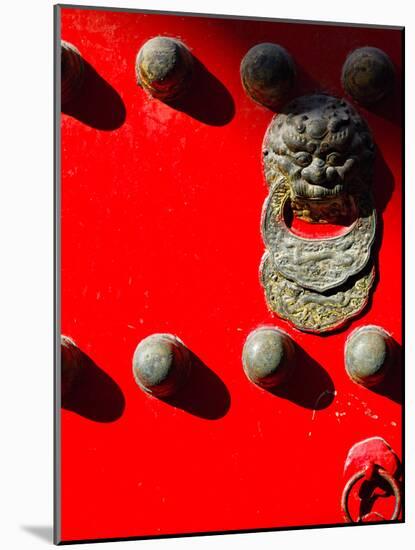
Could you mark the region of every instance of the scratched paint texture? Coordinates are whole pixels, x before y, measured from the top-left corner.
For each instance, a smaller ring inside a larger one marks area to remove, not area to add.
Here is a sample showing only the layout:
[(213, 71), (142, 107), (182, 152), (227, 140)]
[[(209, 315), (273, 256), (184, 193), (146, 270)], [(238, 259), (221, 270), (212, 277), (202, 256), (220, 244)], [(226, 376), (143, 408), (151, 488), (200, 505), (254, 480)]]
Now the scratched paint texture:
[[(74, 339), (86, 356), (90, 376), (79, 401), (61, 411), (62, 540), (121, 537), (343, 523), (339, 502), (344, 484), (343, 467), (350, 446), (373, 435), (385, 438), (401, 458), (402, 415), (398, 370), (387, 386), (377, 392), (355, 385), (346, 375), (342, 353), (346, 337), (354, 328), (366, 324), (380, 324), (401, 343), (401, 110), (400, 99), (401, 31), (395, 30), (85, 10), (65, 8), (61, 11), (62, 38), (76, 45), (87, 63), (90, 83), (78, 103), (61, 116), (62, 333)], [(379, 252), (378, 279), (369, 309), (340, 332), (324, 337), (299, 332), (268, 312), (257, 273), (264, 247), (260, 233), (261, 208), (267, 192), (261, 168), (261, 143), (273, 113), (249, 100), (242, 87), (238, 70), (242, 57), (255, 43), (268, 41), (282, 44), (295, 58), (298, 74), (295, 96), (322, 90), (341, 96), (340, 71), (347, 54), (354, 48), (369, 45), (385, 49), (398, 71), (394, 94), (374, 109), (359, 109), (372, 129), (378, 152), (373, 183), (380, 222), (378, 233)], [(189, 100), (179, 111), (150, 98), (135, 83), (134, 63), (137, 51), (147, 39), (160, 34), (182, 39), (199, 61), (199, 76)], [(179, 401), (166, 403), (140, 392), (132, 375), (132, 355), (139, 340), (153, 332), (170, 332), (180, 337), (198, 358), (190, 389)], [(241, 361), (242, 345), (250, 331), (266, 323), (286, 330), (301, 347), (292, 381), (285, 389), (272, 393), (254, 386), (244, 375)]]

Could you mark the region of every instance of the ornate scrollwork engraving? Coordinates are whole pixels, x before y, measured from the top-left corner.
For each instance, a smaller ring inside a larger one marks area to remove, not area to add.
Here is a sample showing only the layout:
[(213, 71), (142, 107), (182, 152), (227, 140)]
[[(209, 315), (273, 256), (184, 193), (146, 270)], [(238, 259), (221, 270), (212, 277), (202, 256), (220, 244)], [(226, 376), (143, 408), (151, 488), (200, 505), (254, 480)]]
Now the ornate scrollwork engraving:
[[(284, 111), (273, 118), (264, 140), (264, 172), (270, 190), (262, 213), (262, 236), (267, 249), (261, 267), (261, 280), (270, 309), (302, 330), (322, 332), (335, 329), (360, 312), (366, 305), (374, 278), (374, 271), (371, 252), (376, 230), (376, 214), (371, 197), (370, 184), (374, 154), (374, 145), (367, 125), (347, 101), (321, 94), (301, 97), (290, 103)], [(305, 238), (294, 233), (286, 221), (286, 213), (290, 208), (292, 215), (310, 224), (335, 223), (345, 226), (343, 233), (327, 238)]]

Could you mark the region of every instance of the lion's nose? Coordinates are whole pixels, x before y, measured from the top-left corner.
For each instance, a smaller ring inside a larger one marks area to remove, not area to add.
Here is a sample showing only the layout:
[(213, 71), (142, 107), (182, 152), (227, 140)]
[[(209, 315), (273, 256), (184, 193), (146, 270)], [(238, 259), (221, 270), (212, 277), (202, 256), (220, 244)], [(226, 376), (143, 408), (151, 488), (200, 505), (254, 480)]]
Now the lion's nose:
[(320, 184), (326, 181), (326, 168), (324, 160), (317, 158), (315, 158), (311, 164), (302, 170), (302, 176), (308, 183), (315, 184)]

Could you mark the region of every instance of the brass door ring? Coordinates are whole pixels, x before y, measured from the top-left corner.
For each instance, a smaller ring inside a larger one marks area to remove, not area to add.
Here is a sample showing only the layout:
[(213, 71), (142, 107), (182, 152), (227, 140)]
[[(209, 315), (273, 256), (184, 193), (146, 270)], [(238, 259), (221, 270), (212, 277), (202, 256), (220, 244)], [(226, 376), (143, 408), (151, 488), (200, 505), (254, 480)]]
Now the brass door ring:
[[(341, 505), (345, 518), (348, 523), (361, 523), (363, 519), (359, 517), (357, 521), (353, 520), (350, 513), (348, 505), (348, 500), (352, 489), (358, 481), (366, 476), (366, 470), (360, 470), (350, 478), (346, 484), (343, 492)], [(397, 519), (399, 515), (401, 507), (401, 496), (399, 487), (397, 481), (386, 471), (382, 469), (378, 469), (376, 473), (388, 483), (392, 489), (395, 499), (395, 505), (392, 517), (387, 521), (393, 521)]]

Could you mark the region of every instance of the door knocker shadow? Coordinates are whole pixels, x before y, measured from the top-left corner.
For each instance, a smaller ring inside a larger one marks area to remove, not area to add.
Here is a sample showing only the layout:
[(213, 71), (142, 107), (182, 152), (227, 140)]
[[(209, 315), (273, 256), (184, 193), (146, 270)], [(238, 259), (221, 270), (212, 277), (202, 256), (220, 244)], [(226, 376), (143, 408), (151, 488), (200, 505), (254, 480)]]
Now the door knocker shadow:
[[(394, 188), (394, 177), (385, 161), (380, 149), (377, 149), (374, 171), (372, 191), (377, 215), (377, 222), (376, 233), (372, 248), (371, 256), (375, 270), (375, 275), (370, 294), (369, 292), (368, 300), (365, 306), (359, 314), (349, 319), (341, 326), (333, 330), (320, 334), (320, 338), (328, 338), (333, 335), (341, 333), (349, 329), (351, 324), (355, 323), (365, 317), (371, 309), (375, 293), (380, 281), (381, 267), (379, 263), (379, 256), (384, 235), (383, 213), (391, 198)], [(347, 288), (351, 281), (355, 281), (355, 277), (345, 283), (344, 288)], [(370, 262), (365, 269), (367, 270), (371, 268)]]
[(191, 364), (191, 370), (188, 378), (178, 392), (171, 396), (161, 398), (161, 400), (170, 405), (183, 410), (193, 415), (209, 420), (216, 420), (221, 418), (226, 415), (230, 407), (231, 399), (229, 391), (223, 381), (192, 352), (189, 349)]
[(376, 209), (379, 214), (383, 213), (390, 200), (394, 190), (395, 185), (394, 181), (394, 177), (388, 165), (387, 164), (380, 148), (377, 145), (376, 150), (376, 156), (374, 166), (372, 190)]
[(327, 371), (304, 350), (294, 342), (295, 347), (294, 368), (288, 379), (284, 381), (281, 385), (275, 388), (266, 390), (274, 396), (285, 399), (305, 408), (312, 410), (321, 410), (326, 408), (333, 402), (335, 395), (335, 389), (333, 381)]
[(94, 363), (92, 359), (78, 348), (78, 355), (79, 373), (75, 382), (68, 395), (62, 396), (62, 408), (76, 413), (83, 417), (96, 422), (106, 423), (115, 421), (121, 417), (125, 408), (125, 398), (118, 384), (106, 373)]
[(188, 88), (182, 97), (170, 102), (166, 102), (169, 106), (176, 110), (181, 111), (205, 124), (215, 126), (222, 126), (228, 123), (233, 119), (235, 112), (235, 106), (234, 101), (230, 93), (227, 89), (197, 58), (193, 57), (194, 63), (193, 74), (188, 85)]
[(105, 80), (96, 71), (85, 59), (83, 59), (84, 69), (83, 81), (80, 89), (76, 96), (67, 103), (63, 104), (61, 108), (62, 112), (73, 117), (83, 123), (96, 129), (109, 131), (117, 129), (124, 123), (126, 116), (126, 109), (123, 100), (117, 91)]

